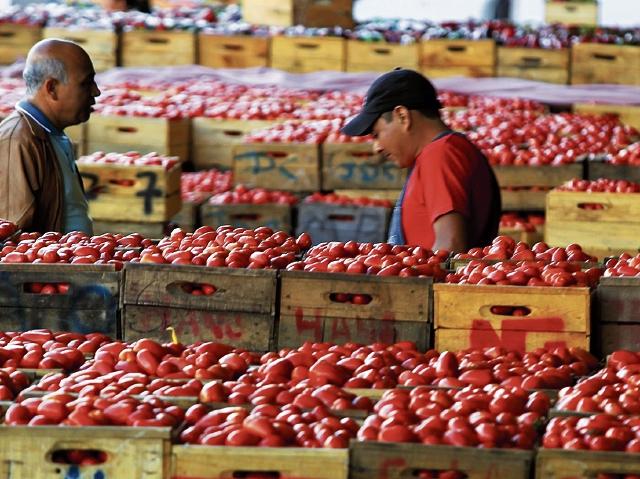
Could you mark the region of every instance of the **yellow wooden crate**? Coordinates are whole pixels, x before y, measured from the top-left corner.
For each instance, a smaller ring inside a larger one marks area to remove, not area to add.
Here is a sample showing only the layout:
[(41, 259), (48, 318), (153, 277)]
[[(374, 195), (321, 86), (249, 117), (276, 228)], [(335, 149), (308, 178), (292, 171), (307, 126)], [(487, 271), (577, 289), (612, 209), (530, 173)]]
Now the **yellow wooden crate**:
[(146, 238), (159, 239), (164, 237), (171, 233), (171, 225), (167, 222), (149, 222), (121, 221), (116, 220), (108, 221), (98, 220), (94, 219), (93, 224), (95, 236), (106, 233), (128, 235), (133, 233), (137, 233)]
[(407, 176), (407, 172), (397, 167), (393, 162), (389, 161), (383, 156), (374, 153), (372, 143), (323, 143), (322, 148), (322, 190), (330, 190), (344, 188), (364, 190), (369, 189), (381, 190), (386, 189), (402, 189)]
[(570, 25), (575, 25), (596, 26), (598, 23), (598, 6), (596, 2), (584, 2), (561, 1), (562, 2), (547, 1), (545, 4), (545, 23), (558, 23)]
[(561, 84), (567, 84), (569, 80), (569, 49), (541, 49), (518, 47), (497, 47), (497, 63), (496, 76), (522, 78), (537, 81)]
[(121, 66), (126, 67), (153, 66), (169, 66), (188, 65), (196, 63), (196, 40), (195, 33), (191, 31), (161, 31), (134, 30), (122, 32)]
[[(623, 249), (635, 251), (640, 247), (640, 195), (627, 193), (594, 193), (565, 191), (552, 191), (547, 195), (545, 240), (551, 246), (565, 246), (571, 243), (578, 243), (586, 249), (590, 248), (619, 250)], [(600, 205), (602, 209), (585, 209), (586, 205)]]
[[(305, 341), (343, 343), (353, 341), (367, 344), (376, 342), (391, 343), (406, 339), (414, 341), (420, 350), (427, 350), (431, 345), (431, 334), (430, 321), (432, 280), (428, 278), (409, 278), (353, 275), (342, 273), (327, 273), (296, 271), (281, 271), (280, 316), (278, 335), (278, 348), (297, 347)], [(334, 295), (339, 294), (360, 294), (372, 297), (368, 304), (352, 304), (337, 301)]]
[(179, 157), (181, 161), (188, 161), (191, 138), (191, 119), (171, 120), (159, 118), (93, 115), (86, 125), (86, 148), (88, 155), (97, 151), (125, 153), (131, 151), (137, 151), (143, 154), (154, 152), (162, 155)]
[(579, 43), (572, 46), (571, 51), (571, 84), (588, 84), (592, 83), (605, 84), (640, 85), (640, 46), (632, 45), (618, 45), (594, 43)]
[[(523, 352), (563, 342), (568, 346), (589, 347), (591, 299), (591, 291), (587, 288), (572, 288), (477, 285), (437, 284), (433, 286), (434, 296), (434, 307), (435, 348), (439, 350), (452, 350), (501, 346)], [(530, 313), (524, 316), (511, 316), (492, 313), (493, 306), (518, 307), (527, 308)]]
[(548, 187), (552, 187), (559, 186), (574, 178), (583, 178), (583, 165), (579, 163), (556, 166), (549, 166), (545, 165), (537, 166), (501, 166), (497, 165), (491, 166), (498, 182), (501, 187), (529, 187), (533, 186)]
[(242, 144), (243, 136), (255, 130), (274, 124), (274, 121), (262, 120), (230, 120), (214, 118), (198, 117), (192, 120), (192, 146), (191, 159), (195, 170), (215, 168), (222, 170), (231, 170), (233, 165), (233, 148)]
[(382, 42), (370, 42), (354, 39), (348, 39), (346, 42), (347, 47), (346, 72), (364, 72), (368, 71), (379, 72), (384, 72), (392, 70), (397, 67), (419, 70), (419, 45), (416, 43), (405, 45)]
[(268, 66), (269, 58), (269, 47), (270, 39), (266, 37), (235, 35), (212, 35), (200, 33), (197, 38), (198, 44), (198, 64), (213, 68), (246, 68), (253, 67)]
[[(254, 351), (271, 351), (275, 345), (276, 270), (266, 270), (223, 268), (213, 268), (198, 266), (162, 265), (150, 263), (125, 264), (122, 303), (123, 338), (129, 341), (147, 337), (163, 342), (171, 341), (171, 332), (165, 328), (172, 326), (182, 343), (187, 344), (199, 341), (220, 341)], [(189, 283), (208, 284), (215, 288), (216, 292), (210, 296), (186, 294), (181, 287)]]
[(268, 203), (266, 204), (254, 204), (248, 203), (242, 204), (214, 204), (206, 203), (201, 206), (200, 211), (201, 224), (215, 228), (225, 225), (230, 225), (250, 229), (254, 229), (264, 225), (275, 231), (284, 231), (288, 233), (292, 233), (292, 210), (289, 204)]
[(502, 189), (501, 192), (502, 206), (502, 210), (509, 211), (541, 211), (545, 209), (547, 191), (539, 190), (531, 190), (527, 189), (519, 190), (510, 190)]
[(320, 190), (320, 149), (318, 145), (301, 143), (244, 143), (233, 148), (233, 175), (235, 184), (244, 184), (250, 187), (262, 187), (267, 189), (308, 192)]
[(308, 73), (316, 71), (331, 70), (344, 71), (346, 52), (346, 40), (341, 37), (293, 37), (278, 35), (271, 38), (270, 53), (270, 67), (293, 73)]
[(632, 126), (640, 130), (640, 105), (624, 105), (602, 104), (574, 103), (572, 109), (574, 113), (598, 115), (610, 114), (616, 116), (623, 124)]
[(173, 468), (172, 477), (176, 479), (196, 478), (205, 479), (216, 479), (236, 477), (249, 477), (250, 473), (277, 473), (280, 478), (328, 479), (346, 479), (349, 475), (349, 449), (265, 448), (187, 445), (185, 446), (173, 446)]
[(74, 42), (80, 45), (90, 56), (96, 72), (102, 72), (117, 66), (117, 60), (119, 44), (119, 40), (118, 33), (114, 30), (91, 30), (87, 29), (79, 30), (74, 30), (61, 28), (45, 27), (43, 33), (43, 38), (58, 38)]
[(522, 229), (510, 227), (499, 227), (498, 235), (504, 236), (508, 236), (512, 238), (517, 242), (523, 242), (527, 244), (531, 247), (536, 243), (543, 241), (543, 234), (536, 231), (527, 231)]
[(132, 222), (161, 223), (168, 220), (181, 210), (181, 198), (179, 190), (166, 196), (154, 197), (148, 195), (144, 197), (135, 197), (124, 195), (98, 195), (86, 194), (89, 207), (89, 215), (93, 218), (103, 221), (121, 221)]
[(640, 455), (622, 452), (605, 452), (539, 448), (536, 455), (535, 472), (535, 479), (553, 479), (586, 478), (597, 477), (599, 473), (624, 476), (626, 474), (640, 474)]
[(383, 478), (392, 479), (399, 479), (416, 476), (415, 471), (422, 470), (446, 471), (451, 470), (459, 471), (468, 479), (507, 478), (512, 479), (528, 479), (531, 473), (534, 457), (532, 451), (507, 450), (503, 449), (481, 449), (472, 447), (432, 446), (419, 444), (387, 443), (372, 441), (352, 441), (350, 449), (350, 478), (355, 479)]
[(248, 23), (259, 25), (266, 25), (280, 27), (287, 27), (295, 24), (294, 13), (295, 15), (294, 0), (243, 0), (242, 7), (243, 20)]
[(308, 27), (333, 27), (338, 26), (344, 28), (354, 28), (355, 22), (352, 14), (353, 4), (353, 0), (305, 0), (296, 2), (300, 5), (304, 5), (296, 13), (296, 23), (304, 25)]
[[(171, 464), (171, 432), (170, 428), (114, 427), (2, 426), (0, 436), (0, 472), (4, 477), (38, 479), (49, 479), (55, 477), (116, 477), (124, 479), (137, 479), (143, 477), (150, 479), (165, 479), (170, 476)], [(52, 455), (55, 451), (75, 449), (104, 451), (107, 455), (107, 461), (103, 464), (88, 466), (76, 466), (52, 462)]]
[(492, 39), (476, 40), (468, 40), (432, 39), (420, 43), (420, 58), (421, 70), (424, 75), (431, 78), (438, 78), (450, 76), (461, 75), (468, 77), (490, 77), (494, 76), (496, 57), (496, 45)]
[(14, 63), (18, 57), (26, 57), (31, 47), (42, 39), (42, 28), (15, 24), (0, 24), (0, 64), (8, 65)]

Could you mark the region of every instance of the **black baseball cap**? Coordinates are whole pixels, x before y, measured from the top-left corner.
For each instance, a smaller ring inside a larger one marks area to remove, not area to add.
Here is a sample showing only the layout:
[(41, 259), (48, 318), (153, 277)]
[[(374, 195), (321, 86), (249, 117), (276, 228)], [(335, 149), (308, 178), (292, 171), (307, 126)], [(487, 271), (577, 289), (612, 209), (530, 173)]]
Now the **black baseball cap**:
[(342, 128), (340, 132), (350, 136), (363, 136), (370, 133), (376, 120), (384, 113), (393, 110), (397, 106), (404, 106), (410, 110), (439, 109), (443, 107), (437, 98), (436, 90), (428, 79), (414, 70), (397, 68), (382, 75), (374, 81), (366, 94), (361, 112)]

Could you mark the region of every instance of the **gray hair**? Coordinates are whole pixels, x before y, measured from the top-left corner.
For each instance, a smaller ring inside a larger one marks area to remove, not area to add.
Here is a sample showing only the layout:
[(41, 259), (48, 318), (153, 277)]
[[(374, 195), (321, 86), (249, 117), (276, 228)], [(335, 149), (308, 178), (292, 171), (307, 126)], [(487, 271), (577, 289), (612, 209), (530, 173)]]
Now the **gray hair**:
[(26, 83), (27, 95), (30, 99), (34, 97), (48, 78), (53, 78), (67, 85), (68, 77), (68, 72), (64, 63), (61, 59), (43, 56), (35, 59), (30, 62), (28, 62), (23, 72), (23, 77)]

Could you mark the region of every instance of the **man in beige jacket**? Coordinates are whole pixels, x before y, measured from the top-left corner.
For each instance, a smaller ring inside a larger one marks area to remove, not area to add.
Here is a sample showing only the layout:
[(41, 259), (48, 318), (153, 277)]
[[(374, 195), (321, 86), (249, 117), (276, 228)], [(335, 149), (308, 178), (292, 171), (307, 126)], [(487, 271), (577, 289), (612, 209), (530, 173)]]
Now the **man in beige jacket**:
[(27, 99), (19, 102), (12, 113), (0, 124), (0, 217), (14, 222), (25, 231), (59, 231), (65, 233), (71, 231), (81, 231), (87, 234), (93, 234), (93, 223), (88, 214), (88, 209), (70, 140), (64, 133), (65, 128), (88, 120), (100, 91), (95, 82), (95, 73), (91, 60), (85, 51), (75, 43), (56, 39), (47, 39), (38, 43), (30, 50), (23, 74), (27, 89)]

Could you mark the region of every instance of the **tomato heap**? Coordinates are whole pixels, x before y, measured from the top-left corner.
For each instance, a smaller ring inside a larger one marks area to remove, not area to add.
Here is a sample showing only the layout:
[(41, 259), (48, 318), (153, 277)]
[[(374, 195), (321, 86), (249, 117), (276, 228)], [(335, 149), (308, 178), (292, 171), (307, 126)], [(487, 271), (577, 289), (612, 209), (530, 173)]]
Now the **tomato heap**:
[(545, 389), (560, 389), (573, 384), (573, 376), (585, 376), (598, 367), (598, 360), (585, 350), (575, 347), (569, 349), (561, 347), (550, 350), (540, 348), (522, 355), (515, 351), (507, 351), (499, 347), (494, 347), (481, 350), (473, 349), (459, 351), (455, 353), (447, 351), (441, 353), (431, 350), (408, 359), (402, 363), (403, 371), (398, 377), (398, 383), (404, 386), (437, 386), (459, 388), (468, 386), (484, 387), (491, 383), (506, 387), (521, 387), (528, 390)]
[(169, 157), (153, 152), (142, 155), (141, 153), (134, 151), (126, 153), (106, 153), (100, 151), (78, 158), (77, 162), (85, 164), (110, 164), (128, 166), (160, 166), (168, 171), (180, 162), (176, 157)]
[(450, 255), (449, 251), (439, 250), (434, 252), (425, 248), (394, 245), (386, 243), (359, 243), (352, 240), (345, 243), (339, 242), (321, 243), (312, 247), (307, 253), (304, 260), (289, 265), (286, 270), (300, 270), (320, 272), (342, 272), (352, 274), (367, 274), (383, 276), (432, 277), (437, 281), (444, 278), (446, 273), (441, 265)]
[(530, 214), (528, 218), (524, 218), (515, 213), (503, 213), (500, 219), (499, 228), (511, 228), (521, 230), (528, 232), (536, 232), (536, 224), (540, 224), (544, 223), (544, 217)]
[(546, 243), (542, 242), (537, 243), (532, 247), (523, 242), (517, 242), (511, 237), (505, 235), (501, 235), (493, 239), (492, 244), (483, 248), (478, 247), (470, 249), (467, 253), (459, 253), (454, 256), (454, 259), (508, 260), (517, 261), (537, 261), (548, 262), (552, 261), (557, 262), (561, 261), (582, 262), (597, 262), (597, 258), (584, 252), (579, 244), (571, 244), (564, 248), (556, 247), (550, 248)]
[(606, 268), (603, 277), (626, 276), (638, 276), (640, 273), (640, 254), (633, 256), (627, 253), (623, 253), (617, 258), (611, 258), (605, 263)]
[(183, 201), (187, 201), (196, 202), (204, 200), (211, 196), (231, 190), (233, 187), (233, 175), (231, 171), (225, 172), (221, 172), (214, 168), (209, 170), (203, 170), (195, 172), (183, 172), (181, 175), (181, 195)]
[(17, 229), (16, 224), (10, 221), (0, 218), (0, 241), (3, 241), (7, 239), (15, 233)]
[(636, 183), (625, 180), (614, 180), (602, 178), (595, 180), (587, 180), (573, 179), (563, 185), (555, 188), (555, 191), (597, 192), (618, 193), (636, 193), (640, 192), (640, 183)]
[(468, 264), (455, 273), (449, 273), (444, 280), (448, 283), (463, 284), (516, 286), (528, 286), (579, 287), (585, 287), (596, 288), (604, 270), (595, 266), (583, 271), (580, 264), (563, 261), (549, 263), (540, 261), (520, 261), (516, 263), (502, 262), (491, 264), (478, 260), (471, 260)]
[(298, 198), (288, 191), (269, 190), (262, 188), (248, 188), (247, 186), (239, 184), (234, 187), (233, 190), (215, 194), (209, 198), (208, 203), (211, 204), (268, 204), (272, 203), (293, 205), (298, 202)]
[(367, 417), (357, 434), (358, 440), (366, 441), (422, 443), (428, 445), (448, 445), (466, 447), (511, 448), (531, 450), (538, 438), (539, 429), (551, 405), (550, 397), (541, 392), (528, 392), (520, 388), (507, 388), (491, 385), (484, 388), (468, 387), (461, 390), (417, 388), (411, 390), (397, 389), (386, 391), (374, 407), (374, 414)]
[(370, 198), (363, 196), (352, 198), (345, 195), (341, 195), (334, 193), (328, 193), (324, 194), (320, 192), (314, 192), (312, 195), (308, 196), (303, 200), (306, 202), (318, 202), (343, 205), (350, 205), (367, 206), (392, 208), (392, 205), (390, 201), (386, 199), (380, 200), (381, 199)]
[(615, 165), (629, 165), (640, 166), (640, 141), (632, 144), (627, 147), (622, 149), (615, 154), (609, 154), (605, 156), (604, 161), (607, 163)]
[(0, 401), (13, 401), (21, 391), (27, 388), (30, 384), (30, 380), (25, 372), (9, 367), (2, 367), (0, 370)]

